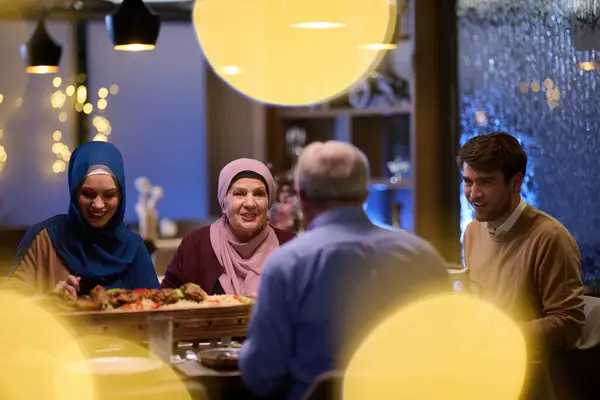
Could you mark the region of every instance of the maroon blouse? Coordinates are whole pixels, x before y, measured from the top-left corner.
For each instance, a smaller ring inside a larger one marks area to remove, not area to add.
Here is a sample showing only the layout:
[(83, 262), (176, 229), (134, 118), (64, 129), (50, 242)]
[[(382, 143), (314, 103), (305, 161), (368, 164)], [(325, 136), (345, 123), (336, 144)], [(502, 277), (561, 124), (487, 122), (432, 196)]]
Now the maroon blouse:
[[(222, 294), (222, 289), (217, 279), (224, 273), (224, 268), (218, 260), (210, 242), (210, 225), (193, 231), (184, 238), (179, 246), (173, 259), (167, 268), (164, 278), (161, 284), (161, 288), (177, 288), (186, 283), (194, 283), (200, 285), (208, 294)], [(280, 244), (281, 245), (297, 236), (294, 233), (278, 229), (273, 227)]]

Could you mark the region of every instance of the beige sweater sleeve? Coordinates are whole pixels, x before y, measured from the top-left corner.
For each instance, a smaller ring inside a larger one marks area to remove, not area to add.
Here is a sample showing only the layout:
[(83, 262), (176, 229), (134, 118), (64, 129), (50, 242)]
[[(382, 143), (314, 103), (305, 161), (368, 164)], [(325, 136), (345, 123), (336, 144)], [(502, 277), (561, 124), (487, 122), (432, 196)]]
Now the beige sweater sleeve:
[(24, 257), (20, 261), (16, 267), (15, 272), (4, 283), (3, 288), (14, 291), (26, 296), (40, 294), (51, 291), (58, 281), (66, 279), (69, 273), (57, 255), (55, 251), (47, 231), (43, 230), (37, 236), (32, 243)]
[(583, 286), (580, 269), (580, 253), (577, 244), (567, 231), (561, 228), (555, 228), (539, 236), (534, 255), (535, 261), (534, 280), (542, 302), (543, 317), (529, 322), (525, 326), (525, 332), (531, 343), (551, 347), (572, 347), (576, 345), (580, 337), (582, 328), (585, 321), (583, 297)]

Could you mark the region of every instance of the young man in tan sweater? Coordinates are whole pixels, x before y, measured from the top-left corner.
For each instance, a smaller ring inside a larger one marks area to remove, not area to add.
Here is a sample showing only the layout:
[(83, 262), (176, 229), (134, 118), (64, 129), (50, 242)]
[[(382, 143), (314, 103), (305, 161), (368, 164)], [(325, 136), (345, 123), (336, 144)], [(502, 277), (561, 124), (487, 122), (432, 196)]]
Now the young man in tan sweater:
[(492, 302), (522, 326), (530, 350), (573, 347), (577, 344), (585, 318), (583, 311), (583, 286), (581, 278), (579, 249), (574, 239), (562, 224), (547, 214), (524, 203), (520, 193), (526, 170), (527, 156), (517, 140), (507, 133), (498, 132), (474, 137), (460, 149), (457, 161), (462, 172), (465, 196), (474, 209), (475, 219), (468, 225), (464, 237), (464, 257), (472, 279), (481, 297)]

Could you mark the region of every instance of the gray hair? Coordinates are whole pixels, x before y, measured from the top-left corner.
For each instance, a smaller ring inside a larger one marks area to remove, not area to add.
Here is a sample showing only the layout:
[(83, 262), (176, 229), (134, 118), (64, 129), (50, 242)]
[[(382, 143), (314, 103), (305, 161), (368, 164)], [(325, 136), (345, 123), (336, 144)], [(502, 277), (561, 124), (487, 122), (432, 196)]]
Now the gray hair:
[(295, 171), (295, 186), (304, 192), (308, 200), (323, 202), (348, 201), (362, 201), (367, 193), (370, 174), (370, 170), (368, 160), (364, 153), (350, 143), (337, 141), (329, 141), (325, 142), (314, 142), (308, 145), (302, 152), (298, 160)]

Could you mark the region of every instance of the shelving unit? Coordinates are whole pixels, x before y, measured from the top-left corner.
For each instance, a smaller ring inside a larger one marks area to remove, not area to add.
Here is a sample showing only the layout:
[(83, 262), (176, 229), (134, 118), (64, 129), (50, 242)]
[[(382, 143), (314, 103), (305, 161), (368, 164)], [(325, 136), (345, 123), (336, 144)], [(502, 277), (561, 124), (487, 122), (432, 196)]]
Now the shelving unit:
[(383, 178), (372, 178), (370, 184), (370, 189), (373, 190), (383, 191), (388, 190), (413, 190), (413, 185), (412, 181), (404, 179), (398, 182), (394, 182), (389, 179)]
[[(274, 132), (270, 136), (279, 140), (279, 154), (284, 153), (282, 165), (275, 169), (275, 173), (285, 172), (292, 164), (285, 150), (285, 134), (291, 127), (298, 127), (306, 130), (307, 144), (316, 141), (336, 140), (350, 142), (362, 150), (369, 160), (371, 170), (370, 199), (368, 203), (367, 212), (371, 207), (378, 221), (392, 225), (399, 225), (407, 229), (412, 229), (412, 195), (413, 183), (411, 179), (411, 171), (400, 181), (394, 180), (387, 164), (398, 156), (408, 161), (412, 161), (411, 146), (411, 135), (412, 103), (405, 101), (393, 106), (362, 109), (343, 108), (324, 108), (320, 106), (300, 108), (291, 108), (277, 107), (272, 110), (271, 127)], [(398, 209), (402, 209), (402, 216), (397, 213)]]
[(372, 116), (401, 115), (410, 115), (412, 112), (412, 105), (408, 101), (392, 107), (386, 107), (362, 109), (344, 108), (321, 108), (317, 107), (311, 108), (282, 108), (277, 111), (280, 118), (289, 119), (327, 118), (330, 117), (347, 116), (351, 117)]

